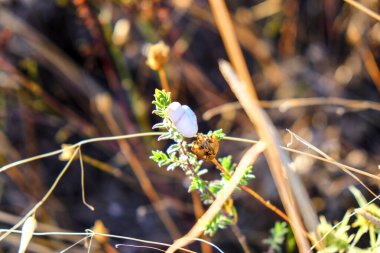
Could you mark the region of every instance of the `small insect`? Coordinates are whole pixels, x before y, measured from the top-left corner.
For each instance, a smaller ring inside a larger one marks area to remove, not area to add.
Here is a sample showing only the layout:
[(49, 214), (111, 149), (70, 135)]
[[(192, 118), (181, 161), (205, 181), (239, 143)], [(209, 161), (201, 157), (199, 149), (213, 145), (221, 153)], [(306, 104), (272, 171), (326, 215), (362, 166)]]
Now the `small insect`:
[(212, 135), (210, 136), (199, 133), (196, 136), (196, 141), (193, 142), (191, 151), (196, 154), (198, 158), (206, 161), (210, 161), (214, 160), (218, 152), (219, 148), (219, 143), (218, 139), (216, 135)]

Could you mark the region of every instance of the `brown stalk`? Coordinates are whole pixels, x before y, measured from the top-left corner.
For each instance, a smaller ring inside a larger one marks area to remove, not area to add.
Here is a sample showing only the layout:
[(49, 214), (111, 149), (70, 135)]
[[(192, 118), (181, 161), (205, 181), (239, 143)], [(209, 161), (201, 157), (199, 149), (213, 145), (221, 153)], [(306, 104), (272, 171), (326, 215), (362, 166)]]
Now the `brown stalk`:
[(248, 245), (246, 240), (246, 236), (244, 235), (236, 224), (235, 224), (231, 226), (231, 229), (234, 234), (238, 240), (244, 252), (245, 253), (251, 253), (251, 251)]
[[(235, 94), (243, 106), (250, 119), (256, 126), (259, 136), (266, 140), (268, 145), (268, 149), (265, 153), (270, 169), (278, 190), (281, 199), (287, 214), (290, 220), (290, 224), (297, 240), (298, 246), (300, 252), (306, 252), (309, 247), (309, 244), (303, 232), (304, 230), (301, 218), (298, 212), (298, 209), (294, 199), (294, 194), (297, 196), (298, 206), (302, 208), (305, 222), (308, 226), (308, 230), (314, 230), (317, 225), (317, 219), (308, 197), (307, 193), (298, 177), (287, 167), (290, 162), (289, 158), (280, 150), (280, 140), (277, 133), (268, 116), (252, 99), (247, 92), (241, 90), (241, 83), (235, 75), (235, 80), (233, 80), (227, 75), (234, 74), (232, 69), (227, 62), (221, 62), (220, 66), (221, 70)], [(231, 70), (231, 73), (226, 73)]]
[(364, 65), (369, 75), (373, 81), (376, 87), (380, 94), (380, 70), (376, 62), (375, 56), (374, 55), (368, 47), (363, 43), (362, 41), (358, 47), (358, 50), (362, 59), (364, 63)]
[[(191, 194), (193, 202), (194, 213), (197, 220), (203, 215), (205, 211), (204, 211), (201, 200), (199, 195), (196, 191), (192, 191)], [(211, 245), (203, 243), (201, 243), (201, 249), (202, 253), (212, 253), (212, 249)], [(208, 241), (211, 239), (207, 236), (202, 234), (201, 238)]]
[(188, 233), (184, 236), (177, 240), (167, 249), (166, 253), (173, 253), (178, 249), (184, 246), (189, 244), (194, 238), (198, 238), (204, 231), (206, 226), (217, 214), (222, 208), (225, 202), (229, 199), (231, 195), (239, 184), (241, 178), (245, 175), (247, 167), (256, 161), (257, 157), (264, 151), (266, 147), (266, 143), (259, 142), (259, 143), (250, 148), (244, 155), (240, 161), (236, 169), (234, 174), (231, 179), (224, 187), (219, 193), (213, 203), (196, 223)]
[[(211, 7), (218, 29), (220, 33), (228, 55), (237, 73), (238, 78), (231, 77), (234, 73), (231, 67), (229, 71), (222, 71), (225, 78), (254, 125), (260, 137), (268, 146), (265, 153), (281, 199), (287, 214), (291, 222), (291, 226), (295, 236), (298, 248), (300, 252), (306, 252), (309, 248), (309, 243), (303, 232), (304, 231), (303, 224), (296, 205), (293, 194), (296, 194), (296, 199), (300, 208), (302, 207), (305, 222), (309, 230), (314, 230), (318, 223), (316, 215), (311, 205), (310, 200), (304, 187), (298, 177), (287, 167), (290, 160), (280, 149), (280, 140), (274, 127), (267, 114), (259, 106), (258, 98), (241, 50), (237, 40), (231, 19), (224, 1), (209, 0)], [(226, 70), (230, 65), (226, 62), (221, 64), (221, 69)]]

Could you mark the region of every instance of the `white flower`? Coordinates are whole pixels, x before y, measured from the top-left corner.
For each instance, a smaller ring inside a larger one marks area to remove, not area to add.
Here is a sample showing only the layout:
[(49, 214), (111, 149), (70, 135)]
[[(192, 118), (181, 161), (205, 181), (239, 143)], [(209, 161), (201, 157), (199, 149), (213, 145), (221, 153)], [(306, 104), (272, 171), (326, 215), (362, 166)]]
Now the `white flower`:
[(195, 113), (186, 105), (182, 105), (178, 102), (173, 102), (168, 106), (167, 111), (167, 113), (170, 119), (181, 134), (186, 137), (190, 138), (194, 136), (198, 131), (197, 119)]

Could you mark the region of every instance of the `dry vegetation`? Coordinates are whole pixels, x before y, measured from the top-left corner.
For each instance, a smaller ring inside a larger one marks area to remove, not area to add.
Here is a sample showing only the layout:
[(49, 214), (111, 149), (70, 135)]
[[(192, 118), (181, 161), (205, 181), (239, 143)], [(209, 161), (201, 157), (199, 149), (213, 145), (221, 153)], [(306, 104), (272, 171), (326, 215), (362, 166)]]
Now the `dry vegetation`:
[[(305, 252), (321, 250), (332, 245), (328, 252), (336, 252), (350, 245), (376, 251), (380, 241), (378, 234), (380, 212), (377, 204), (380, 156), (380, 55), (380, 2), (375, 0), (300, 1), (296, 0), (238, 1), (144, 0), (59, 0), (37, 1), (0, 0), (0, 237), (0, 252), (24, 252), (26, 247), (31, 252), (99, 252), (149, 252), (163, 250), (170, 252), (180, 246), (184, 252)], [(156, 141), (159, 134), (151, 129), (160, 119), (152, 114), (155, 89), (171, 91), (171, 99), (190, 106), (197, 115), (199, 132), (220, 129), (227, 135), (219, 144), (218, 158), (229, 155), (238, 166), (232, 176), (213, 158), (201, 165), (208, 169), (207, 180), (217, 179), (223, 171), (227, 182), (210, 205), (203, 205), (197, 191), (187, 192), (191, 180), (178, 170), (167, 171), (150, 160), (152, 150), (167, 150), (171, 141)], [(237, 222), (211, 237), (203, 234), (205, 227), (221, 210), (225, 211), (233, 193)], [(286, 235), (288, 230), (275, 222), (285, 220), (295, 236), (287, 235), (288, 246), (279, 239), (279, 248), (270, 243), (270, 230), (273, 226)], [(240, 181), (251, 163), (256, 178), (244, 186)], [(360, 216), (350, 228), (349, 216)], [(334, 230), (330, 223), (341, 221)]]

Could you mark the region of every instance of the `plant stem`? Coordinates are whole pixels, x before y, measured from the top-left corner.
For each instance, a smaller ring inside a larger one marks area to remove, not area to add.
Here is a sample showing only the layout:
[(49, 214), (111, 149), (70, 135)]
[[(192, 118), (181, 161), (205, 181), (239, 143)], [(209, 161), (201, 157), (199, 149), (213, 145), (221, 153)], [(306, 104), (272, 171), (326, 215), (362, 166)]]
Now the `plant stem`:
[(168, 82), (164, 68), (162, 68), (158, 70), (159, 77), (161, 82), (162, 87), (166, 92), (170, 92), (170, 90)]
[[(258, 194), (258, 193), (246, 186), (241, 184), (239, 184), (239, 187), (243, 189), (246, 192), (255, 198), (266, 207), (271, 210), (278, 215), (283, 219), (288, 222), (289, 222), (289, 219), (286, 214), (273, 205), (268, 201), (267, 201)], [(229, 178), (230, 178), (233, 176), (214, 158), (211, 162), (224, 174)]]

